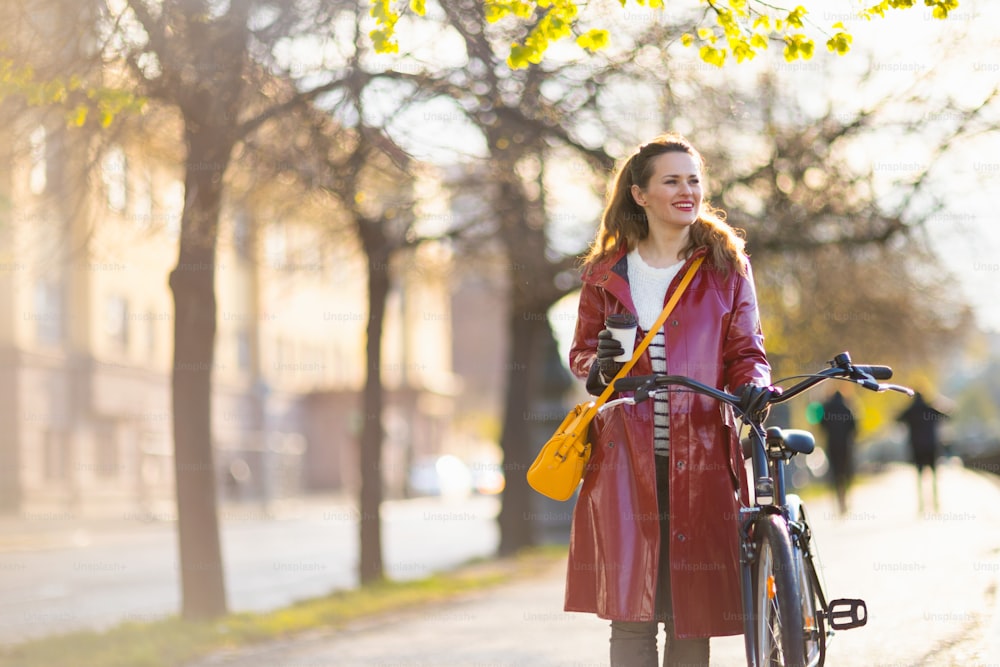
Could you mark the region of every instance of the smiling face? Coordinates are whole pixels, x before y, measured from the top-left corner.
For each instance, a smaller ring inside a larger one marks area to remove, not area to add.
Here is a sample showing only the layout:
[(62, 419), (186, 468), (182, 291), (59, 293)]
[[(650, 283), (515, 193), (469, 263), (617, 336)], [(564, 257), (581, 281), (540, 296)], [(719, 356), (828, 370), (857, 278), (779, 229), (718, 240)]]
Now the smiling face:
[(703, 197), (700, 166), (696, 158), (686, 152), (672, 151), (657, 156), (650, 161), (651, 174), (646, 186), (632, 185), (631, 193), (637, 204), (644, 209), (650, 227), (665, 225), (677, 227), (686, 227), (695, 222), (699, 214)]

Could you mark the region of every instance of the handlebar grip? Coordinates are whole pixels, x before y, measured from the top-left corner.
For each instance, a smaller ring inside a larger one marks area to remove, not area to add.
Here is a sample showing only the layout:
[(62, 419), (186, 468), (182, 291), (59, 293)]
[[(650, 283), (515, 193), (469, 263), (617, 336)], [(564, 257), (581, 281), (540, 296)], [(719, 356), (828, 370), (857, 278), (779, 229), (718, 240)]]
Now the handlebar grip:
[(877, 380), (887, 380), (892, 378), (893, 372), (891, 367), (879, 365), (860, 365), (854, 364), (854, 368), (862, 372), (870, 375)]
[(650, 375), (644, 376), (633, 376), (621, 378), (615, 381), (614, 384), (615, 391), (619, 392), (630, 391), (635, 391), (655, 377)]

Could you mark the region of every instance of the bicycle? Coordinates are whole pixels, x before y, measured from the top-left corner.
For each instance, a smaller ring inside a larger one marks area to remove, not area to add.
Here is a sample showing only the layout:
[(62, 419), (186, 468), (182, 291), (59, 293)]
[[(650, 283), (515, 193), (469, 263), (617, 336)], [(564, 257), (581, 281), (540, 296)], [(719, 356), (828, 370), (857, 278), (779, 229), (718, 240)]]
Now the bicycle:
[(853, 364), (847, 351), (836, 356), (828, 368), (815, 373), (791, 376), (777, 382), (803, 379), (750, 410), (751, 416), (740, 412), (739, 397), (686, 377), (657, 374), (622, 378), (615, 382), (615, 391), (633, 394), (607, 402), (601, 409), (624, 403), (634, 404), (676, 387), (702, 393), (733, 406), (745, 425), (750, 427), (748, 439), (743, 441), (745, 458), (748, 448), (752, 464), (754, 497), (750, 505), (740, 508), (739, 530), (744, 638), (748, 667), (823, 667), (828, 643), (835, 631), (865, 626), (868, 615), (864, 599), (842, 598), (827, 601), (815, 562), (817, 557), (802, 498), (786, 491), (784, 466), (797, 454), (807, 455), (815, 449), (815, 439), (809, 431), (764, 426), (767, 406), (785, 402), (828, 379), (852, 382), (875, 392), (890, 390), (913, 395), (911, 388), (878, 382), (892, 378), (891, 367)]

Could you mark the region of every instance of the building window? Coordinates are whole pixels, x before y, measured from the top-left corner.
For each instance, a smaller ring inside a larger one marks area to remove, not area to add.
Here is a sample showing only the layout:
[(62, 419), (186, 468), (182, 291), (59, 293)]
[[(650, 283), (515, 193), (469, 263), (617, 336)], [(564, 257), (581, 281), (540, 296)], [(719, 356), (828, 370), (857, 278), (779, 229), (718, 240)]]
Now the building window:
[(108, 298), (106, 302), (105, 323), (105, 329), (111, 341), (123, 351), (128, 349), (129, 338), (128, 333), (128, 304), (125, 298), (118, 296), (113, 296)]
[(37, 195), (43, 193), (47, 187), (48, 175), (47, 144), (47, 134), (44, 127), (38, 126), (29, 136), (30, 155), (29, 188), (32, 193)]
[(105, 187), (108, 207), (113, 211), (124, 212), (128, 203), (127, 188), (127, 161), (123, 150), (118, 146), (112, 146), (105, 154), (102, 160), (101, 167), (102, 180)]
[(41, 343), (47, 345), (59, 345), (63, 339), (63, 296), (58, 282), (50, 280), (44, 280), (37, 283), (34, 290), (34, 314), (36, 339)]

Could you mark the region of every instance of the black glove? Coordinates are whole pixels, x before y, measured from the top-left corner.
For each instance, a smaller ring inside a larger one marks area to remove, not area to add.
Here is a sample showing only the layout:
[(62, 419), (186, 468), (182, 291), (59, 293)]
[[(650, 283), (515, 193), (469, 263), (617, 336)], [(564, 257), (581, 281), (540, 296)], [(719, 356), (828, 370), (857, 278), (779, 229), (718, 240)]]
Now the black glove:
[(605, 329), (598, 333), (597, 356), (597, 363), (600, 369), (601, 377), (605, 385), (610, 382), (621, 369), (624, 364), (614, 360), (614, 357), (624, 354), (624, 350), (620, 342), (614, 339), (610, 330)]
[(768, 401), (772, 398), (781, 395), (782, 391), (779, 387), (746, 384), (739, 388), (736, 393), (741, 398), (738, 407), (750, 420), (762, 423), (766, 418), (769, 411)]
[(607, 386), (607, 382), (604, 382), (601, 378), (601, 374), (599, 365), (596, 361), (591, 365), (588, 377), (586, 383), (587, 392), (591, 395), (598, 396), (603, 393)]

